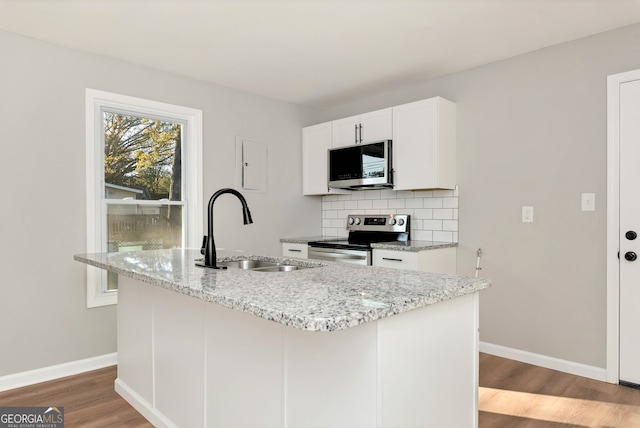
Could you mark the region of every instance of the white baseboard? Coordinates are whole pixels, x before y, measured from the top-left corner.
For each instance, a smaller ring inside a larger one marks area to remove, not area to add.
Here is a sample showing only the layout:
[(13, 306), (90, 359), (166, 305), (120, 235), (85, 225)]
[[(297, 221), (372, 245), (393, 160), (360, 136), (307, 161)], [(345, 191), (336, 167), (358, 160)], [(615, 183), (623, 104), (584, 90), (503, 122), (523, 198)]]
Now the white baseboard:
[(110, 366), (117, 364), (117, 353), (112, 353), (94, 357), (60, 364), (33, 370), (2, 376), (0, 376), (0, 391), (4, 391), (22, 387), (77, 374)]
[(158, 411), (147, 401), (144, 398), (134, 391), (126, 384), (119, 379), (116, 379), (115, 384), (115, 391), (136, 410), (152, 424), (157, 428), (179, 428)]
[(493, 344), (484, 342), (480, 342), (480, 352), (481, 352), (530, 364), (575, 375), (606, 382), (607, 378), (605, 368), (596, 367), (548, 356)]

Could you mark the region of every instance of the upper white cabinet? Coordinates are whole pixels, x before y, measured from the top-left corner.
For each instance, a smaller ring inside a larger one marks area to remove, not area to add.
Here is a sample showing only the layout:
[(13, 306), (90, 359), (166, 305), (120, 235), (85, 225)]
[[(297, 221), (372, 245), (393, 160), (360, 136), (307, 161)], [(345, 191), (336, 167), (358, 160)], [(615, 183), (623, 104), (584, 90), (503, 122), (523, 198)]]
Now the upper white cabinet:
[(328, 122), (303, 128), (303, 145), (302, 149), (303, 157), (303, 195), (319, 195), (347, 193), (349, 191), (333, 189), (329, 190), (328, 185), (328, 167), (327, 163), (328, 151), (331, 147), (332, 143), (332, 122)]
[(331, 148), (331, 123), (329, 122), (303, 128), (303, 145), (302, 149), (303, 157), (303, 195), (309, 195), (328, 194), (328, 189), (327, 151)]
[(441, 97), (437, 97), (393, 107), (393, 153), (394, 177), (394, 190), (437, 189), (454, 189), (456, 184), (456, 104)]
[(366, 143), (376, 141), (392, 139), (393, 135), (392, 118), (392, 108), (383, 109), (342, 119), (331, 122), (332, 128), (332, 148), (347, 146), (353, 144)]
[(303, 194), (308, 195), (325, 195), (335, 193), (350, 193), (345, 190), (328, 189), (328, 178), (327, 151), (332, 148), (389, 139), (393, 140), (394, 190), (441, 189), (454, 189), (456, 184), (456, 104), (441, 97), (436, 97), (303, 128)]

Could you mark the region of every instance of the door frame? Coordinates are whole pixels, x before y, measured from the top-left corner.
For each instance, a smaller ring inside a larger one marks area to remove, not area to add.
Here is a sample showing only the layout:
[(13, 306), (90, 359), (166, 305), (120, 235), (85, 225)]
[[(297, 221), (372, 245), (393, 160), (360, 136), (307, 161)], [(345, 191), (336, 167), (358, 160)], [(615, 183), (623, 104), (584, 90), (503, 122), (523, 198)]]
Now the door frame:
[(620, 294), (619, 253), (620, 243), (619, 239), (620, 233), (619, 217), (620, 213), (620, 167), (619, 163), (620, 141), (619, 127), (620, 113), (620, 93), (619, 88), (622, 83), (640, 80), (640, 69), (607, 76), (607, 238), (606, 285), (607, 289), (606, 314), (606, 381), (612, 383), (619, 383), (619, 345), (620, 318), (619, 299)]

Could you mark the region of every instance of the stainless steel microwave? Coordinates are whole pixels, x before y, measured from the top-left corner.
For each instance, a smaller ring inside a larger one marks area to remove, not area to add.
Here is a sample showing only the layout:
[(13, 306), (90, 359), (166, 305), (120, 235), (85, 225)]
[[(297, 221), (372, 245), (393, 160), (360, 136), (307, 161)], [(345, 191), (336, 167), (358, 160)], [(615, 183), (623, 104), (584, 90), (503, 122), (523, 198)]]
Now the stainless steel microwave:
[(360, 190), (393, 188), (392, 149), (392, 140), (384, 140), (375, 142), (353, 145), (328, 150), (328, 187), (333, 188)]

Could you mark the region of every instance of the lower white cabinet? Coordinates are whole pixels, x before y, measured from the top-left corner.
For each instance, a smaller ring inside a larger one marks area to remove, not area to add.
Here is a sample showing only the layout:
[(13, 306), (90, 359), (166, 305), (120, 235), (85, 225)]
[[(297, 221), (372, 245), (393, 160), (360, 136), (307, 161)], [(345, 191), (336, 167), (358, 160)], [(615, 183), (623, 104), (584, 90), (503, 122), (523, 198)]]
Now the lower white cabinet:
[(410, 270), (415, 270), (438, 273), (449, 274), (456, 274), (456, 247), (446, 247), (415, 252), (383, 249), (373, 249), (373, 265), (383, 267)]
[(308, 258), (308, 245), (299, 243), (282, 243), (282, 253), (283, 257), (289, 257)]

